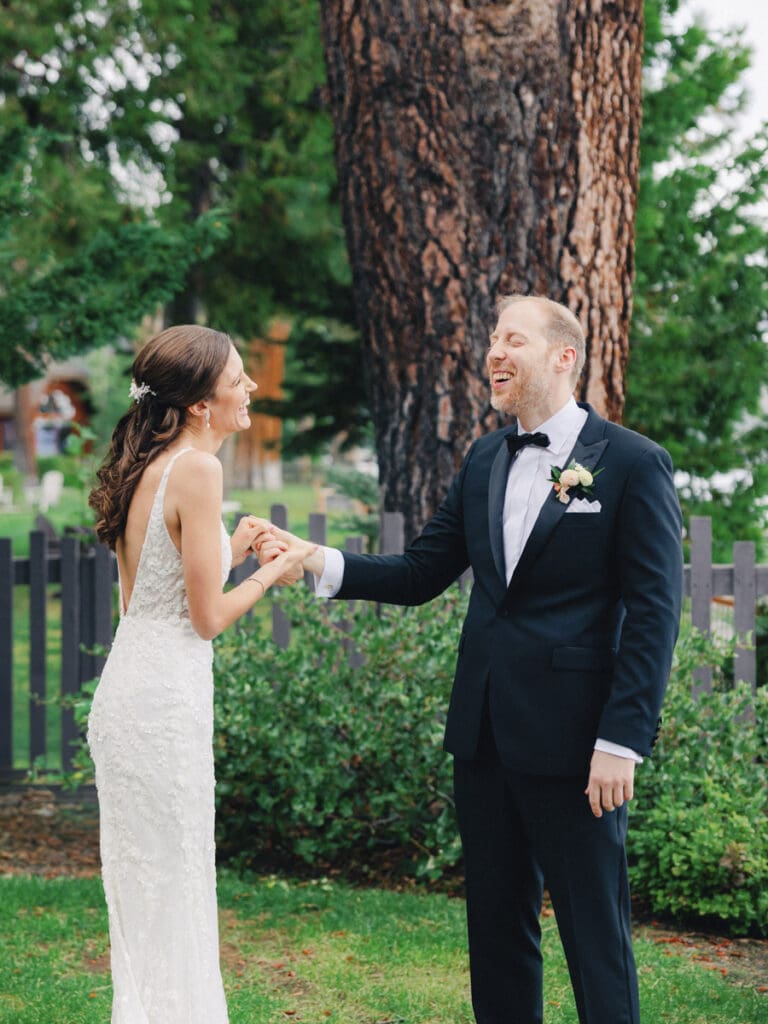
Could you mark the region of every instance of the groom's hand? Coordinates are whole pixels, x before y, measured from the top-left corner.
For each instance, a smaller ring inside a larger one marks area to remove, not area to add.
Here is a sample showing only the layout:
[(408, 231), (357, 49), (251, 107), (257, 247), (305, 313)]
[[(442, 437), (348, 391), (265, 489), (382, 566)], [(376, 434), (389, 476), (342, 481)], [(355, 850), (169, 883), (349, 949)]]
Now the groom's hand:
[[(261, 565), (267, 564), (286, 551), (288, 547), (287, 543), (276, 538), (271, 528), (269, 532), (261, 536), (253, 546), (254, 552), (257, 556)], [(275, 581), (278, 586), (288, 586), (303, 579), (304, 573), (302, 566), (298, 564), (290, 568)]]
[(593, 815), (598, 818), (602, 817), (603, 810), (612, 811), (633, 798), (635, 761), (596, 749), (592, 754), (588, 784), (585, 790)]
[[(267, 545), (272, 541), (288, 546), (294, 542), (304, 543), (288, 531), (283, 530), (273, 524), (269, 524), (272, 536), (264, 543), (255, 547), (261, 565), (270, 560), (267, 553), (273, 551), (272, 547)], [(324, 573), (325, 559), (322, 548), (318, 545), (310, 545), (311, 549), (303, 561), (303, 568), (320, 577)], [(275, 557), (273, 553), (271, 557)]]

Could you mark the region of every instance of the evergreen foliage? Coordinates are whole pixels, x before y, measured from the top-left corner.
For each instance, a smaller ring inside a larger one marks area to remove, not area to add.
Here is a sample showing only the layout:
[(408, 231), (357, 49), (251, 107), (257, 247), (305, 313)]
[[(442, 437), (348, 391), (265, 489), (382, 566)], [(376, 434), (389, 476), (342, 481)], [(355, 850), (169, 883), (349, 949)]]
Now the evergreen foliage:
[(768, 383), (768, 347), (764, 336), (768, 305), (765, 214), (759, 208), (768, 195), (768, 126), (747, 143), (731, 141), (732, 116), (741, 101), (740, 77), (749, 63), (749, 54), (738, 33), (717, 34), (696, 23), (681, 31), (673, 28), (672, 17), (682, 5), (676, 0), (646, 0), (645, 89), (636, 249), (637, 266), (624, 422), (669, 448), (677, 469), (688, 475), (680, 491), (686, 521), (691, 514), (712, 515), (717, 561), (732, 561), (727, 542), (735, 538), (762, 541), (766, 523), (760, 500), (768, 488), (768, 423), (759, 405)]
[(331, 118), (323, 99), (325, 76), (316, 0), (276, 0), (256, 6), (246, 0), (232, 0), (225, 6), (210, 0), (171, 4), (164, 0), (144, 0), (135, 15), (135, 30), (161, 69), (144, 85), (128, 81), (115, 101), (125, 114), (116, 126), (118, 148), (124, 161), (149, 162), (161, 171), (170, 201), (159, 212), (168, 225), (185, 225), (212, 204), (228, 210), (232, 232), (228, 243), (187, 274), (168, 315), (181, 322), (204, 313), (208, 321), (246, 340), (262, 334), (272, 316), (286, 316), (291, 323), (283, 401), (256, 402), (256, 407), (290, 418), (285, 450), (287, 454), (316, 449), (343, 430), (354, 443), (368, 428), (363, 397), (360, 340), (353, 324), (351, 278), (337, 198)]
[(0, 322), (6, 345), (0, 365), (0, 378), (11, 386), (39, 375), (46, 355), (61, 356), (113, 341), (121, 333), (131, 333), (145, 313), (167, 303), (171, 319), (204, 318), (246, 339), (257, 336), (276, 313), (294, 320), (291, 372), (282, 409), (296, 420), (311, 412), (316, 423), (305, 443), (313, 447), (346, 428), (352, 441), (368, 426), (362, 409), (359, 341), (353, 328), (350, 275), (336, 198), (331, 120), (322, 103), (324, 69), (315, 1), (220, 4), (205, 0), (177, 3), (119, 0), (107, 8), (97, 0), (54, 0), (43, 9), (18, 0), (0, 25), (0, 43), (12, 57), (0, 70)]
[(106, 86), (106, 68), (114, 65), (119, 52), (126, 61), (130, 53), (120, 49), (122, 32), (130, 21), (133, 4), (117, 2), (107, 10), (98, 0), (54, 0), (43, 9), (22, 0), (6, 6), (0, 28), (0, 45), (9, 56), (0, 69), (0, 335), (3, 339), (0, 378), (14, 387), (43, 373), (45, 358), (63, 356), (115, 341), (121, 334), (133, 331), (146, 313), (153, 312), (176, 293), (189, 266), (205, 257), (225, 235), (225, 227), (215, 212), (189, 225), (168, 230), (122, 197), (112, 172), (114, 149), (104, 141), (118, 109)]

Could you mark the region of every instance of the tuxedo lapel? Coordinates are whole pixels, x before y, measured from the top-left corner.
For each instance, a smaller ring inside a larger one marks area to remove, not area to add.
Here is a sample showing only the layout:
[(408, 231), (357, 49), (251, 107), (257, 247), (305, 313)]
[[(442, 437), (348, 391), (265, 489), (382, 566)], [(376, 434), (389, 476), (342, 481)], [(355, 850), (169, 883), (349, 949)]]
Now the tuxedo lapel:
[(506, 435), (503, 435), (491, 469), (488, 494), (488, 520), (490, 542), (494, 563), (502, 581), (506, 587), (506, 577), (503, 536), (503, 511), (509, 467), (511, 461), (511, 457), (506, 444)]
[[(510, 582), (510, 589), (535, 560), (547, 542), (566, 510), (567, 504), (560, 502), (553, 487), (544, 503), (521, 555)], [(603, 421), (590, 406), (585, 406), (588, 411), (588, 417), (572, 451), (562, 463), (566, 468), (573, 460), (592, 472), (596, 468), (609, 442), (603, 438)]]

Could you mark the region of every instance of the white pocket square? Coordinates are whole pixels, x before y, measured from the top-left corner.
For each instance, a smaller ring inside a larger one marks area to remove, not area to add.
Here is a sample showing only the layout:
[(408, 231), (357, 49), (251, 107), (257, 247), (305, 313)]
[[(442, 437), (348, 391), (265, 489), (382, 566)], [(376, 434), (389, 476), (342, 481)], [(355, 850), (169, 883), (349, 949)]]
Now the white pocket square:
[(601, 503), (597, 500), (591, 501), (581, 498), (573, 498), (569, 503), (566, 509), (566, 513), (597, 513), (601, 511)]

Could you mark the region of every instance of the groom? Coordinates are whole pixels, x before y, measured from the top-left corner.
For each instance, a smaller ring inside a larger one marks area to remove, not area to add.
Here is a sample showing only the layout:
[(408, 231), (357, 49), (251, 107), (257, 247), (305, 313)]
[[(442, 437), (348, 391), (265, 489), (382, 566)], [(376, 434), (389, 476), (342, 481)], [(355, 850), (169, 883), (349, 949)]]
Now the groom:
[(442, 505), (402, 556), (358, 556), (321, 548), (304, 564), (318, 576), (319, 595), (412, 605), (431, 600), (471, 565), (475, 579), (458, 646), (458, 659), (444, 743), (454, 757), (456, 807), (465, 863), (472, 1000), (477, 1024), (542, 1024), (543, 1007), (539, 917), (544, 884), (548, 888), (565, 952), (581, 1024), (639, 1024), (637, 980), (630, 935), (630, 903), (624, 846), (635, 765), (652, 751), (678, 627), (682, 580), (681, 519), (668, 453), (648, 439), (602, 419), (589, 405), (578, 405), (572, 396), (586, 355), (581, 325), (568, 309), (545, 298), (513, 296), (502, 299), (486, 359), (493, 407), (517, 420), (516, 425), (482, 437), (473, 444)]

